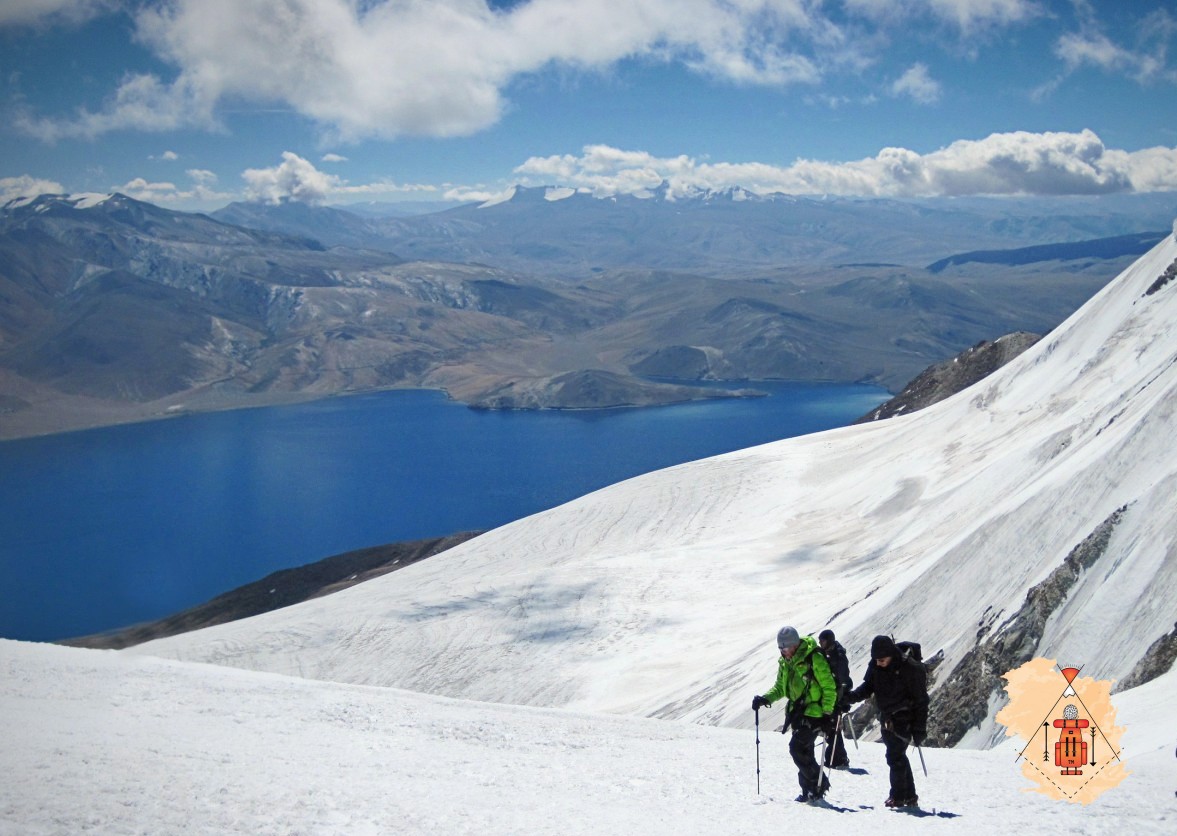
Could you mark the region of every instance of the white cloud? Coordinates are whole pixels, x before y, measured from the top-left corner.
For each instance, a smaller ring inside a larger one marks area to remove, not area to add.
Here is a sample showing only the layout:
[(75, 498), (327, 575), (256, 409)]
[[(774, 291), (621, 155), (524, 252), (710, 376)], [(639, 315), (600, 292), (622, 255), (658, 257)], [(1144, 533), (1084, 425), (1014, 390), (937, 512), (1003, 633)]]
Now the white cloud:
[[(27, 132), (48, 140), (93, 136), (116, 129), (169, 130), (184, 127), (217, 128), (217, 106), (227, 100), (287, 107), (318, 124), (331, 142), (412, 135), (441, 137), (472, 134), (498, 122), (506, 106), (504, 91), (516, 79), (553, 68), (593, 72), (607, 71), (626, 59), (677, 63), (726, 83), (746, 85), (814, 85), (835, 68), (865, 69), (888, 38), (881, 34), (906, 7), (895, 0), (846, 0), (857, 17), (833, 19), (833, 8), (810, 0), (531, 0), (492, 9), (485, 0), (175, 0), (141, 6), (136, 17), (138, 40), (177, 71), (174, 80), (154, 75), (129, 75), (108, 104), (61, 120), (24, 116), (18, 124)], [(916, 11), (960, 27), (1013, 24), (1026, 18), (1034, 7), (1024, 0), (919, 0)], [(867, 32), (862, 15), (875, 18), (880, 32)]]
[(0, 204), (6, 203), (11, 200), (21, 197), (34, 197), (41, 194), (63, 194), (67, 192), (66, 188), (55, 181), (24, 175), (14, 177), (6, 177), (0, 178)]
[(147, 131), (168, 131), (186, 127), (215, 129), (219, 126), (213, 114), (215, 98), (209, 98), (206, 90), (182, 77), (174, 85), (166, 85), (151, 74), (130, 74), (124, 80), (110, 102), (100, 111), (80, 110), (72, 120), (37, 117), (27, 112), (17, 113), (15, 120), (17, 127), (28, 134), (48, 142), (71, 138), (91, 138), (115, 130), (135, 129)]
[(891, 92), (895, 97), (907, 96), (922, 104), (932, 104), (939, 100), (942, 92), (942, 88), (939, 82), (935, 81), (929, 74), (927, 66), (922, 63), (916, 63), (911, 67), (897, 80), (891, 85)]
[(116, 6), (116, 0), (5, 0), (0, 5), (0, 27), (60, 22), (71, 23), (78, 23), (110, 10)]
[(312, 162), (290, 151), (282, 153), (282, 163), (270, 168), (248, 169), (241, 174), (246, 183), (245, 199), (271, 203), (290, 201), (320, 203), (330, 198), (353, 197), (362, 196), (372, 198), (387, 195), (402, 195), (406, 193), (433, 193), (439, 191), (436, 186), (424, 184), (398, 184), (388, 181), (353, 185), (339, 177), (319, 171)]
[(334, 153), (326, 153), (321, 158), (321, 162), (334, 163), (339, 163), (348, 161), (348, 158)]
[(287, 150), (282, 155), (283, 161), (278, 166), (262, 169), (247, 169), (241, 174), (246, 183), (246, 199), (276, 204), (290, 200), (309, 203), (320, 203), (342, 183), (338, 177), (321, 172), (309, 161)]
[(233, 195), (215, 190), (212, 186), (217, 179), (215, 175), (203, 170), (193, 169), (186, 172), (193, 182), (189, 188), (182, 188), (171, 182), (152, 182), (140, 176), (112, 189), (135, 199), (156, 204), (179, 204), (186, 205), (223, 203), (233, 199)]
[(190, 169), (185, 172), (195, 183), (206, 186), (210, 186), (218, 180), (217, 175), (210, 171), (202, 169)]
[(761, 163), (709, 163), (686, 156), (659, 158), (644, 152), (623, 150), (601, 145), (586, 146), (580, 156), (567, 155), (530, 158), (514, 171), (525, 185), (562, 185), (583, 189), (598, 195), (643, 193), (667, 181), (671, 197), (738, 186), (756, 193), (822, 194), (905, 197), (927, 196), (1096, 194), (1123, 191), (1177, 191), (1177, 148), (1156, 148), (1135, 152), (1106, 149), (1097, 134), (1086, 130), (1078, 133), (998, 133), (981, 140), (962, 140), (926, 155), (902, 148), (885, 148), (874, 157), (848, 163), (801, 160), (784, 167)]
[(1093, 66), (1109, 73), (1124, 75), (1144, 84), (1160, 81), (1177, 82), (1177, 72), (1168, 66), (1168, 44), (1177, 33), (1177, 21), (1163, 8), (1144, 17), (1138, 22), (1136, 43), (1130, 48), (1116, 43), (1102, 31), (1093, 16), (1089, 16), (1077, 32), (1066, 33), (1059, 37), (1054, 48), (1055, 54), (1063, 61), (1068, 74), (1086, 66)]

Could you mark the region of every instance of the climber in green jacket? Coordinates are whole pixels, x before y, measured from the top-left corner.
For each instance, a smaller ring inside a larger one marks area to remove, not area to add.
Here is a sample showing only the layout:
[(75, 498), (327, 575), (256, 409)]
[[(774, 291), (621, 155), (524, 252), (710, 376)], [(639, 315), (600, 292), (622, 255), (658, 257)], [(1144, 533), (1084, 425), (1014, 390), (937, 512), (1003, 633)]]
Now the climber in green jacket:
[(801, 789), (798, 801), (807, 802), (822, 799), (829, 787), (828, 778), (823, 777), (814, 752), (816, 737), (829, 727), (837, 699), (837, 686), (828, 664), (813, 636), (800, 637), (796, 628), (785, 626), (778, 633), (777, 639), (780, 652), (776, 682), (768, 692), (753, 698), (753, 710), (772, 705), (783, 697), (787, 699), (787, 727), (792, 729), (789, 751), (798, 769), (798, 779)]

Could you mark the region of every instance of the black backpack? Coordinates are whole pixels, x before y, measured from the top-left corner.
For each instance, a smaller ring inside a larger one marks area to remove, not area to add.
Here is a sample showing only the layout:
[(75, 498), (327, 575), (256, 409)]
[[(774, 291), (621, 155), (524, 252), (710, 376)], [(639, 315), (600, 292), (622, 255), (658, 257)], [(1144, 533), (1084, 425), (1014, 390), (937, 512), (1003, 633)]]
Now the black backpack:
[(905, 659), (921, 663), (923, 662), (922, 653), (922, 649), (920, 643), (911, 641), (900, 641), (895, 643), (896, 648), (900, 651), (901, 656)]

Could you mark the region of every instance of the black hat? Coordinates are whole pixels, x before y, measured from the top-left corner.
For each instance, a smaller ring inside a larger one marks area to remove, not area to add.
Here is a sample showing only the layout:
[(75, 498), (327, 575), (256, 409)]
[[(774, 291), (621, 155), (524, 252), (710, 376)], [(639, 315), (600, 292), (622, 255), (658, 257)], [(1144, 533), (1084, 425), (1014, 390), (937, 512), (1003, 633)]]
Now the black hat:
[(878, 660), (884, 658), (898, 656), (898, 651), (894, 642), (890, 637), (883, 635), (878, 635), (872, 640), (871, 649), (871, 656), (872, 660)]
[(819, 635), (819, 642), (822, 643), (829, 641), (831, 642), (835, 640), (835, 635), (833, 631), (829, 629), (824, 629)]

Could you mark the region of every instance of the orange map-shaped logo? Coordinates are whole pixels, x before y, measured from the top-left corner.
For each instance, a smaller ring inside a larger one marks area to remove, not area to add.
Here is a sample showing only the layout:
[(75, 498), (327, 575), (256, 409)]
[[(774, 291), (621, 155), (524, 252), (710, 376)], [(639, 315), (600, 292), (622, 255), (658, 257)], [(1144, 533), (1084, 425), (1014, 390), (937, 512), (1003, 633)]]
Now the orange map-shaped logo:
[(1080, 667), (1058, 667), (1054, 660), (1035, 659), (1004, 675), (1009, 704), (997, 714), (996, 720), (1005, 726), (1007, 736), (1017, 736), (1027, 742), (1017, 755), (1023, 774), (1036, 785), (1026, 791), (1040, 792), (1055, 799), (1088, 804), (1108, 789), (1117, 785), (1129, 774), (1121, 759), (1120, 741), (1125, 728), (1114, 726), (1115, 712), (1110, 696), (1112, 681), (1080, 677)]

